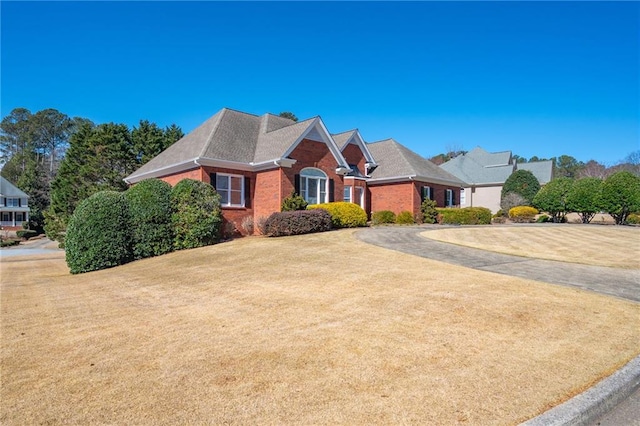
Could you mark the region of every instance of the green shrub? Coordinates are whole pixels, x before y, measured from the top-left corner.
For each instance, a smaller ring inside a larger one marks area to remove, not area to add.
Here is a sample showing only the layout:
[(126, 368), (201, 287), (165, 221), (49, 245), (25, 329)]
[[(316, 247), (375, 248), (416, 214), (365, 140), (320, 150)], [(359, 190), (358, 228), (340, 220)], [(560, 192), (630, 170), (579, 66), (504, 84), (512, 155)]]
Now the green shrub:
[(590, 223), (594, 216), (601, 210), (600, 203), (600, 195), (602, 184), (602, 180), (595, 177), (586, 177), (575, 181), (567, 196), (567, 207), (568, 211), (572, 211), (578, 213), (581, 219), (582, 223)]
[[(501, 199), (503, 199), (510, 193), (516, 193), (523, 197), (526, 202), (521, 205), (531, 205), (534, 198), (540, 189), (540, 183), (531, 171), (521, 169), (514, 172), (508, 177), (503, 186), (501, 194)], [(504, 206), (501, 205), (502, 209), (506, 210)]]
[(608, 177), (602, 184), (601, 189), (599, 203), (601, 208), (612, 216), (618, 225), (626, 223), (628, 216), (633, 212), (640, 210), (640, 177), (634, 175), (628, 171), (619, 171)]
[(423, 223), (428, 224), (432, 224), (437, 223), (438, 219), (438, 215), (437, 204), (435, 200), (425, 199), (421, 205), (421, 211), (422, 215)]
[(289, 196), (282, 201), (281, 207), (281, 211), (291, 211), (304, 210), (307, 208), (308, 204), (303, 197), (293, 192)]
[(632, 213), (631, 215), (630, 213), (627, 219), (627, 224), (637, 225), (640, 224), (640, 214), (636, 213)]
[(527, 223), (534, 222), (534, 217), (538, 214), (538, 210), (532, 207), (528, 206), (518, 206), (509, 210), (509, 217), (513, 222), (522, 223)]
[(53, 241), (58, 241), (60, 245), (60, 249), (64, 247), (64, 239), (66, 231), (67, 224), (64, 218), (55, 214), (51, 209), (43, 211), (44, 221), (45, 219), (44, 231), (47, 238)]
[(551, 218), (547, 215), (541, 215), (536, 219), (536, 223), (545, 223), (550, 222)]
[(202, 182), (191, 179), (183, 179), (172, 188), (171, 195), (172, 223), (174, 235), (174, 248), (178, 250), (200, 247), (216, 243), (219, 239), (222, 222), (222, 215), (220, 205), (220, 197), (212, 186)]
[(443, 224), (475, 225), (482, 224), (490, 224), (492, 217), (491, 212), (489, 209), (481, 207), (467, 207), (465, 208), (439, 208), (437, 209), (439, 216), (439, 222)]
[(22, 230), (18, 230), (16, 233), (17, 237), (23, 239), (27, 240), (37, 235), (37, 233), (35, 230), (23, 229)]
[(66, 261), (72, 274), (104, 269), (120, 265), (132, 261), (131, 240), (130, 233), (128, 228), (129, 220), (128, 204), (123, 193), (111, 191), (101, 191), (82, 201), (75, 210), (69, 222), (65, 239), (66, 255)]
[(270, 236), (274, 237), (296, 235), (327, 231), (331, 229), (332, 225), (332, 218), (328, 211), (321, 209), (311, 209), (313, 210), (278, 212), (274, 213), (266, 219), (264, 226), (264, 234)]
[(125, 191), (129, 206), (133, 244), (133, 254), (135, 259), (147, 258), (164, 254), (172, 251), (174, 238), (171, 220), (171, 186), (167, 183), (158, 179), (146, 179)]
[(565, 222), (565, 215), (569, 212), (567, 202), (568, 195), (573, 187), (574, 183), (573, 179), (566, 177), (559, 177), (552, 180), (540, 189), (533, 199), (533, 206), (542, 211), (549, 213), (551, 216), (551, 220), (555, 223), (560, 223)]
[(0, 247), (6, 247), (15, 246), (20, 244), (20, 241), (18, 240), (10, 239), (8, 240), (4, 240), (0, 241)]
[(384, 210), (372, 213), (372, 225), (387, 224), (391, 224), (396, 222), (396, 216), (394, 212), (387, 210)]
[(327, 203), (313, 205), (309, 205), (307, 209), (324, 209), (330, 213), (332, 221), (332, 226), (335, 228), (346, 228), (366, 226), (367, 216), (364, 210), (356, 204), (348, 202), (333, 202)]
[(505, 214), (503, 210), (501, 209), (497, 211), (493, 216), (493, 218), (504, 217), (505, 217)]
[(396, 223), (399, 224), (415, 224), (415, 220), (412, 213), (408, 211), (403, 211), (397, 215), (396, 219)]

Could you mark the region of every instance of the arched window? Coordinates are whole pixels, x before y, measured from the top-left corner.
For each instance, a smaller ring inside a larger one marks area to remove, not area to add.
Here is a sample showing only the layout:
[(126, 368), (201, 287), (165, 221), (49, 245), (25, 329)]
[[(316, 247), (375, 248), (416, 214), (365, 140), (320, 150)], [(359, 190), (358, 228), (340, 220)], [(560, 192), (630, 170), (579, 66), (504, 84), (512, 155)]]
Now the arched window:
[(327, 175), (321, 170), (313, 168), (306, 168), (301, 171), (300, 178), (300, 195), (310, 204), (327, 203), (327, 181), (328, 183)]

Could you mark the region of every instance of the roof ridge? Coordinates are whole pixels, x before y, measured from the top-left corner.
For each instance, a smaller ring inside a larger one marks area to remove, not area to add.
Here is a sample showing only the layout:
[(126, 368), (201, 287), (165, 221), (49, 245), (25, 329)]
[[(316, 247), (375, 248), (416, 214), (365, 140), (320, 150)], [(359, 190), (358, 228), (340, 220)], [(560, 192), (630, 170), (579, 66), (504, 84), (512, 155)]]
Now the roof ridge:
[(203, 157), (207, 150), (216, 132), (219, 128), (222, 120), (227, 111), (230, 111), (230, 109), (224, 106), (221, 110), (212, 117), (210, 119), (214, 117), (218, 114), (220, 114), (215, 125), (207, 137), (205, 142), (202, 146), (201, 150), (198, 157)]

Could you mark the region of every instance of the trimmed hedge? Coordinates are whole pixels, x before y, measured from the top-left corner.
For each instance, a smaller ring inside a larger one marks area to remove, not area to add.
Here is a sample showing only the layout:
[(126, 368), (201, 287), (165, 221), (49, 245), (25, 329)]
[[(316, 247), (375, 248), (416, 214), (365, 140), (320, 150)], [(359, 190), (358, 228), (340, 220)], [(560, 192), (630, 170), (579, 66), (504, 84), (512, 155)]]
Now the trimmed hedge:
[(112, 191), (101, 191), (82, 201), (75, 210), (69, 221), (65, 238), (66, 260), (72, 274), (93, 271), (117, 266), (132, 261), (131, 240), (131, 234), (129, 228), (129, 213), (127, 201), (123, 193)]
[(280, 212), (274, 213), (267, 218), (264, 225), (264, 233), (269, 236), (274, 237), (286, 236), (328, 231), (332, 228), (332, 221), (330, 213), (323, 209), (315, 209), (313, 210), (304, 210)]
[(34, 230), (26, 229), (22, 229), (24, 230), (18, 230), (16, 233), (17, 237), (22, 239), (23, 237), (26, 241), (27, 240), (38, 235), (38, 233)]
[(171, 195), (172, 224), (174, 233), (174, 248), (177, 250), (194, 248), (214, 244), (219, 240), (222, 223), (222, 215), (220, 205), (220, 196), (211, 185), (192, 179), (183, 179), (172, 188)]
[(421, 207), (422, 219), (423, 223), (428, 224), (432, 224), (437, 223), (438, 219), (438, 213), (437, 204), (435, 200), (426, 199), (422, 202)]
[(399, 224), (415, 224), (415, 220), (412, 213), (408, 211), (402, 211), (397, 215), (396, 219), (396, 223)]
[(438, 208), (437, 210), (439, 217), (439, 223), (446, 224), (473, 225), (486, 224), (491, 224), (492, 214), (490, 209), (482, 207), (468, 207), (464, 208)]
[(388, 210), (385, 210), (372, 213), (372, 225), (387, 224), (392, 224), (396, 222), (396, 216), (394, 212)]
[(356, 204), (348, 202), (332, 202), (330, 203), (317, 204), (308, 206), (307, 209), (323, 209), (329, 212), (331, 216), (332, 224), (333, 228), (342, 228), (361, 227), (366, 226), (367, 220), (367, 214), (361, 207)]
[(509, 212), (509, 218), (514, 222), (521, 223), (534, 222), (535, 216), (539, 213), (537, 209), (533, 207), (527, 206), (518, 206), (510, 209)]
[(146, 179), (128, 189), (125, 194), (129, 204), (133, 245), (133, 254), (135, 259), (141, 259), (165, 254), (173, 250), (173, 230), (171, 220), (171, 186), (167, 183), (158, 179)]

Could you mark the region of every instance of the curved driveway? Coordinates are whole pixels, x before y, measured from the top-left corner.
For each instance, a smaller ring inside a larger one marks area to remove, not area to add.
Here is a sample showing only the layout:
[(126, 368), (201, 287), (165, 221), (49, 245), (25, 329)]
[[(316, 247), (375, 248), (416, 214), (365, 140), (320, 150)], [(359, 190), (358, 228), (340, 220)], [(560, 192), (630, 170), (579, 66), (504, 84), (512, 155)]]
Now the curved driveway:
[(366, 243), (414, 255), (480, 270), (562, 285), (570, 286), (640, 302), (640, 271), (606, 267), (584, 265), (508, 255), (431, 240), (420, 235), (423, 232), (432, 229), (442, 229), (442, 225), (420, 225), (418, 226), (384, 226), (364, 228), (356, 232), (356, 237)]

